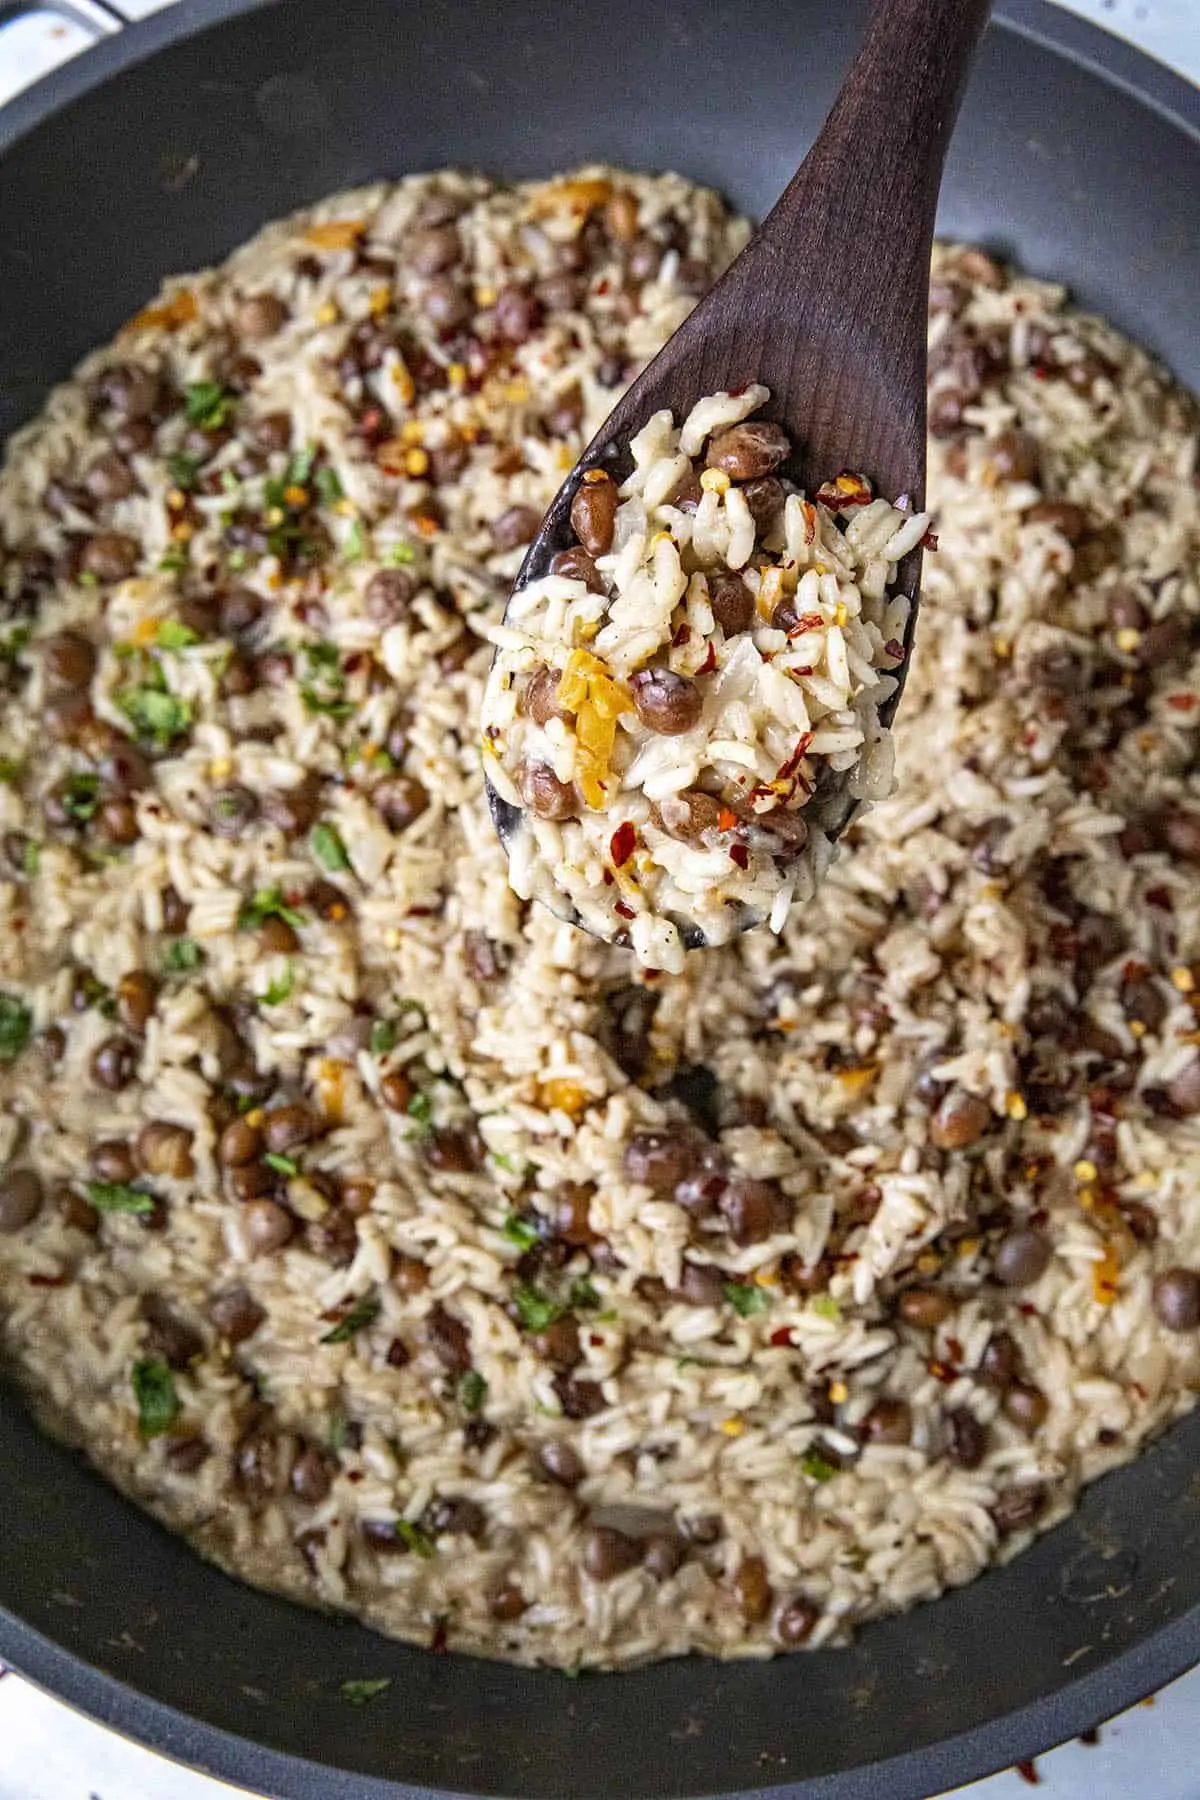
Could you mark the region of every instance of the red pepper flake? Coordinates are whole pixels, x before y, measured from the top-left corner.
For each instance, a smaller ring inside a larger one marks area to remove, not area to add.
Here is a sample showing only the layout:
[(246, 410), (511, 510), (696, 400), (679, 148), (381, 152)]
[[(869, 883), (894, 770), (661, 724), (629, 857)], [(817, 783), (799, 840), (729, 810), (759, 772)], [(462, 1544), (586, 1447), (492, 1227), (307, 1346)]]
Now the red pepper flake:
[(612, 886), (615, 882), (615, 878), (611, 870), (606, 868), (603, 872), (603, 881), (606, 886)]
[(673, 647), (679, 647), (689, 642), (691, 635), (691, 630), (687, 621), (683, 620), (677, 628), (671, 640)]
[(346, 1479), (352, 1484), (360, 1483), (365, 1477), (365, 1472), (361, 1470), (352, 1470), (347, 1474)]
[(777, 1329), (770, 1334), (769, 1342), (775, 1347), (791, 1347), (794, 1343), (791, 1327), (784, 1326)]
[(952, 1383), (957, 1377), (960, 1371), (958, 1367), (935, 1359), (927, 1365), (929, 1373), (933, 1375), (935, 1379), (946, 1384)]
[[(817, 491), (813, 499), (835, 510), (840, 511), (871, 503), (873, 496), (870, 486), (860, 476), (844, 470), (835, 481), (824, 483)], [(843, 481), (853, 485), (845, 487), (841, 485)]]
[(903, 644), (898, 640), (894, 638), (887, 641), (884, 646), (885, 655), (896, 661), (902, 661), (905, 653)]
[(961, 1341), (952, 1336), (947, 1338), (946, 1343), (949, 1354), (956, 1363), (961, 1363), (964, 1353)]
[(1147, 904), (1163, 910), (1173, 911), (1173, 900), (1169, 889), (1164, 886), (1156, 886), (1146, 890), (1145, 896)]
[(939, 545), (939, 539), (937, 534), (930, 528), (925, 534), (921, 540), (921, 547), (930, 551), (937, 552)]
[(826, 622), (823, 615), (819, 613), (809, 613), (799, 617), (794, 626), (790, 628), (787, 635), (789, 639), (793, 639), (811, 630), (824, 628)]
[(1197, 704), (1197, 696), (1192, 693), (1184, 693), (1167, 696), (1167, 704), (1174, 709), (1183, 713), (1188, 713), (1195, 709)]
[(1039, 1316), (1037, 1307), (1031, 1302), (1025, 1301), (1019, 1303), (1019, 1309), (1023, 1316), (1032, 1317), (1037, 1317)]
[(437, 916), (440, 909), (429, 906), (420, 905), (407, 908), (405, 917), (424, 917)]
[(601, 1333), (589, 1333), (589, 1342), (594, 1346), (603, 1347), (605, 1341)]
[(635, 910), (627, 905), (624, 901), (619, 900), (615, 902), (614, 911), (621, 917), (625, 919), (632, 919), (636, 917)]
[(740, 822), (738, 815), (728, 807), (721, 807), (718, 814), (717, 828), (721, 831), (728, 831), (736, 828)]
[(783, 671), (795, 680), (806, 676), (811, 676), (814, 672), (815, 665), (805, 665), (793, 667)]
[(800, 736), (792, 753), (778, 771), (776, 780), (786, 780), (795, 774), (811, 743), (814, 734), (810, 730)]
[(1042, 1778), (1033, 1759), (1024, 1759), (1017, 1762), (1014, 1766), (1016, 1771), (1027, 1784), (1034, 1786), (1041, 1784)]
[(739, 398), (746, 393), (749, 383), (726, 390), (730, 397), (735, 398)]
[(29, 1285), (39, 1288), (45, 1288), (50, 1289), (63, 1287), (69, 1284), (70, 1277), (65, 1273), (61, 1273), (55, 1275), (31, 1274), (27, 1277)]
[(1033, 372), (1035, 379), (1041, 381), (1046, 381), (1049, 377), (1049, 371), (1043, 366), (1039, 365), (1034, 367)]
[(740, 869), (744, 870), (748, 868), (750, 857), (749, 849), (743, 844), (735, 843), (729, 847), (729, 857)]
[(637, 834), (635, 824), (627, 820), (620, 825), (612, 836), (610, 843), (610, 854), (615, 867), (620, 868), (628, 861), (636, 848)]
[(715, 641), (710, 640), (705, 661), (697, 672), (702, 673), (710, 673), (716, 670), (717, 664)]
[(363, 667), (367, 659), (360, 653), (354, 653), (347, 657), (344, 667), (345, 674), (353, 674)]

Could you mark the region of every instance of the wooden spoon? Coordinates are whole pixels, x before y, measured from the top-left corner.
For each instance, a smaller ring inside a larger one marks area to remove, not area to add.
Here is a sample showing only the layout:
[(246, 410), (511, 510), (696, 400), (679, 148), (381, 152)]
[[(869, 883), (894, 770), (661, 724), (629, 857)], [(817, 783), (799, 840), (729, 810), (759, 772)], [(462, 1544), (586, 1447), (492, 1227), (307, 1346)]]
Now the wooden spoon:
[[(669, 408), (679, 422), (703, 396), (760, 381), (772, 395), (757, 416), (781, 423), (794, 443), (794, 455), (780, 471), (810, 492), (843, 470), (865, 473), (888, 499), (907, 496), (915, 511), (924, 503), (926, 448), (926, 355), (929, 273), (936, 207), (947, 150), (975, 50), (990, 12), (991, 0), (874, 0), (864, 40), (824, 127), (787, 188), (748, 245), (616, 405), (551, 504), (519, 572), (514, 592), (548, 572), (552, 557), (575, 541), (569, 518), (572, 499), (587, 470), (601, 466), (620, 482), (632, 467), (627, 444), (653, 413)], [(898, 586), (912, 601), (904, 662), (895, 673), (902, 683), (917, 613), (921, 553), (918, 549), (900, 566)], [(522, 814), (489, 787), (489, 803), (506, 846)], [(899, 697), (899, 686), (885, 713), (889, 723)], [(840, 831), (855, 810), (848, 798)]]

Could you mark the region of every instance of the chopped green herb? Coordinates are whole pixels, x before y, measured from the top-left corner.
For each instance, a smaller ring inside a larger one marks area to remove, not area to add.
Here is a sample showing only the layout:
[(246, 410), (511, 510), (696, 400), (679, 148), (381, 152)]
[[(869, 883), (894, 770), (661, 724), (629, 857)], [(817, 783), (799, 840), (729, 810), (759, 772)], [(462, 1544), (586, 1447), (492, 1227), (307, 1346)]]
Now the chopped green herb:
[(302, 486), (308, 481), (317, 453), (317, 446), (308, 445), (295, 452), (290, 462), (287, 479), (289, 485)]
[(196, 644), (200, 641), (198, 632), (180, 621), (172, 619), (164, 619), (159, 622), (156, 641), (160, 648), (170, 651), (178, 651)]
[(15, 785), (19, 779), (22, 771), (22, 764), (18, 759), (3, 755), (0, 759), (0, 783), (7, 785)]
[(838, 1302), (829, 1294), (821, 1294), (814, 1297), (809, 1303), (810, 1309), (819, 1316), (831, 1321), (838, 1321), (842, 1317)]
[(10, 1063), (16, 1060), (25, 1048), (29, 1040), (32, 1018), (30, 1009), (16, 997), (0, 991), (0, 1062)]
[(92, 819), (99, 805), (99, 777), (91, 773), (77, 773), (67, 778), (61, 789), (61, 800), (64, 809), (75, 822), (86, 823)]
[(161, 558), (158, 565), (159, 571), (181, 573), (186, 571), (189, 565), (186, 551), (182, 549), (172, 549)]
[(0, 639), (0, 659), (12, 661), (28, 643), (32, 635), (32, 628), (26, 625), (22, 625), (13, 628)]
[(327, 822), (321, 822), (313, 827), (310, 837), (310, 844), (314, 857), (329, 873), (351, 870), (351, 863), (344, 843), (337, 829)]
[(35, 840), (30, 839), (25, 844), (22, 856), (22, 865), (24, 873), (31, 878), (37, 875), (39, 870), (42, 846)]
[(263, 1159), (270, 1167), (278, 1173), (290, 1178), (299, 1174), (299, 1165), (295, 1160), (279, 1153), (266, 1152)]
[(327, 1446), (330, 1451), (336, 1454), (346, 1447), (349, 1434), (349, 1422), (345, 1415), (340, 1413), (334, 1413), (331, 1418), (327, 1440)]
[(284, 511), (289, 510), (286, 495), (286, 489), (289, 484), (287, 476), (269, 478), (264, 482), (263, 493), (264, 502), (269, 509)]
[(307, 710), (342, 721), (353, 713), (353, 706), (344, 699), (345, 679), (336, 645), (318, 642), (303, 646), (302, 652), (307, 666), (306, 677), (301, 683), (301, 696)]
[(566, 1678), (574, 1680), (579, 1678), (582, 1672), (583, 1661), (581, 1653), (569, 1664), (564, 1666), (562, 1673)]
[(428, 1095), (422, 1092), (417, 1092), (412, 1097), (406, 1109), (409, 1116), (415, 1120), (421, 1129), (422, 1134), (427, 1133), (431, 1130), (432, 1104)]
[(521, 1323), (525, 1329), (534, 1332), (543, 1332), (565, 1315), (566, 1308), (543, 1294), (538, 1289), (522, 1283), (515, 1289), (514, 1300)]
[(332, 506), (344, 497), (344, 489), (337, 471), (329, 466), (322, 466), (316, 473), (314, 484), (318, 495), (323, 504)]
[(188, 424), (209, 431), (219, 430), (227, 423), (234, 404), (234, 396), (224, 390), (220, 384), (214, 381), (205, 380), (188, 385), (185, 389), (185, 413)]
[(600, 1304), (600, 1296), (587, 1274), (576, 1278), (571, 1285), (568, 1298), (570, 1307), (581, 1309), (597, 1308)]
[(269, 1006), (276, 1006), (287, 1000), (293, 992), (295, 983), (295, 975), (293, 963), (288, 959), (283, 974), (276, 980), (271, 981), (260, 997), (262, 1004)]
[(434, 1540), (420, 1526), (403, 1518), (397, 1518), (396, 1523), (397, 1533), (410, 1550), (422, 1558), (431, 1559), (435, 1553)]
[(594, 1315), (593, 1319), (589, 1322), (593, 1324), (615, 1322), (619, 1319), (619, 1312), (615, 1309), (608, 1309)]
[(187, 731), (192, 722), (192, 710), (188, 702), (154, 685), (144, 685), (139, 687), (121, 690), (114, 696), (118, 705), (133, 725), (139, 737), (150, 739), (163, 748)]
[(375, 1320), (381, 1311), (381, 1303), (373, 1297), (364, 1297), (328, 1332), (321, 1337), (320, 1343), (337, 1344), (348, 1342)]
[(356, 518), (351, 521), (342, 546), (343, 560), (352, 561), (361, 559), (365, 552), (365, 539), (361, 521)]
[(185, 973), (193, 971), (202, 963), (204, 953), (200, 945), (191, 937), (180, 937), (168, 946), (164, 954), (162, 964), (164, 971), (168, 973)]
[(815, 1448), (810, 1447), (800, 1458), (800, 1465), (804, 1474), (815, 1482), (822, 1483), (829, 1480), (838, 1473), (838, 1468)]
[(540, 1234), (534, 1225), (528, 1220), (514, 1213), (509, 1213), (502, 1228), (504, 1237), (523, 1251), (528, 1249), (539, 1242)]
[(96, 1211), (103, 1213), (119, 1213), (143, 1216), (155, 1212), (155, 1201), (153, 1196), (126, 1183), (87, 1182), (85, 1185), (90, 1203)]
[(463, 1411), (470, 1415), (478, 1414), (483, 1406), (487, 1390), (487, 1381), (477, 1370), (469, 1369), (460, 1378), (457, 1390), (458, 1399)]
[(371, 1027), (370, 1046), (371, 1053), (377, 1057), (382, 1057), (394, 1048), (397, 1038), (395, 1023), (389, 1020), (376, 1020)]
[(384, 558), (385, 563), (391, 566), (410, 566), (415, 560), (415, 550), (408, 542), (401, 541), (389, 547)]
[(131, 1379), (139, 1415), (139, 1427), (142, 1437), (148, 1439), (162, 1435), (170, 1429), (181, 1409), (170, 1367), (163, 1356), (154, 1356), (134, 1362)]
[(82, 570), (76, 578), (79, 584), (91, 589), (96, 589), (99, 585), (99, 578), (91, 570)]
[(724, 1287), (724, 1294), (729, 1303), (741, 1317), (749, 1317), (764, 1312), (768, 1305), (767, 1297), (761, 1287), (753, 1284), (727, 1283)]
[(167, 464), (169, 478), (173, 485), (184, 492), (189, 492), (194, 488), (204, 457), (180, 451), (168, 457)]
[[(240, 489), (241, 483), (239, 478), (233, 469), (227, 468), (221, 471), (220, 478), (221, 489), (227, 494), (237, 493)], [(223, 514), (223, 523), (232, 522), (232, 513), (226, 518)]]
[(233, 572), (241, 572), (246, 568), (248, 561), (248, 553), (242, 549), (238, 549), (231, 552), (226, 559), (228, 569)]
[(388, 1690), (391, 1685), (391, 1678), (382, 1678), (349, 1680), (342, 1682), (340, 1690), (342, 1698), (352, 1705), (364, 1706)]
[(488, 1159), (494, 1166), (514, 1175), (521, 1175), (525, 1169), (530, 1169), (532, 1165), (520, 1163), (517, 1159), (505, 1153), (499, 1153), (491, 1152)]
[(277, 885), (270, 888), (257, 890), (248, 905), (243, 908), (238, 919), (238, 928), (244, 930), (259, 929), (269, 917), (278, 917), (295, 929), (307, 923), (305, 915), (286, 904), (282, 889)]

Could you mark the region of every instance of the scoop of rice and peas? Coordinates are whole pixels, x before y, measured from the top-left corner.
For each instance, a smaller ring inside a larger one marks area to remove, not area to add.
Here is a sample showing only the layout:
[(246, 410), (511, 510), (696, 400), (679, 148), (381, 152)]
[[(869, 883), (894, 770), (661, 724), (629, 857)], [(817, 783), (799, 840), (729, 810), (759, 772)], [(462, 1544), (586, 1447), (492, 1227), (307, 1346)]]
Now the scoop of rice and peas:
[[(132, 1498), (234, 1574), (414, 1641), (564, 1667), (616, 1667), (693, 1650), (734, 1657), (842, 1642), (858, 1624), (966, 1581), (1069, 1511), (1081, 1489), (1191, 1407), (1200, 1370), (1200, 989), (1196, 420), (1194, 403), (1136, 347), (1053, 288), (958, 245), (936, 251), (930, 327), (930, 495), (941, 545), (924, 573), (930, 618), (896, 722), (897, 788), (853, 824), (841, 856), (784, 920), (656, 970), (516, 897), (488, 815), (478, 729), (495, 628), (539, 517), (615, 399), (745, 241), (746, 225), (694, 184), (597, 168), (517, 187), (446, 173), (358, 190), (267, 228), (217, 270), (176, 279), (13, 440), (0, 481), (6, 702), (0, 722), (0, 1343), (39, 1416)], [(714, 530), (681, 617), (717, 654), (796, 656), (792, 622), (755, 617), (801, 500), (696, 474), (695, 512), (650, 493), (670, 542)], [(821, 619), (861, 656), (860, 682), (888, 680), (880, 596), (851, 572), (867, 637)], [(734, 485), (756, 518), (754, 547), (738, 569), (727, 560), (739, 514)], [(597, 599), (580, 562), (559, 588), (558, 616)], [(646, 472), (663, 462), (678, 426), (659, 421)]]
[(634, 471), (620, 487), (600, 468), (586, 474), (571, 507), (580, 544), (559, 554), (550, 572), (515, 593), (495, 638), (499, 652), (484, 696), (484, 771), (500, 798), (520, 811), (508, 843), (511, 881), (521, 899), (538, 898), (604, 937), (629, 945), (644, 965), (678, 973), (689, 937), (717, 945), (760, 918), (779, 931), (793, 901), (807, 901), (829, 860), (834, 819), (840, 824), (845, 795), (880, 798), (891, 788), (891, 755), (878, 710), (895, 692), (909, 610), (907, 598), (890, 592), (897, 565), (926, 535), (929, 520), (876, 499), (862, 476), (840, 475), (808, 501), (774, 474), (792, 447), (780, 427), (751, 418), (770, 396), (762, 385), (701, 398), (677, 429), (669, 412), (656, 413), (630, 443)]

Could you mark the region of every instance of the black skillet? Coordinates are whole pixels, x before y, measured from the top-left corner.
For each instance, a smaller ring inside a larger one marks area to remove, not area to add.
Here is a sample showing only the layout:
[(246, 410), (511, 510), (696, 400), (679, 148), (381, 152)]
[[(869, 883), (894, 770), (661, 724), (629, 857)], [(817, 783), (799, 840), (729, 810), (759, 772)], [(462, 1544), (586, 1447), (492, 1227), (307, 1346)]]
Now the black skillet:
[[(581, 1681), (414, 1650), (248, 1590), (207, 1567), (33, 1429), (15, 1399), (0, 1394), (0, 1655), (49, 1689), (129, 1735), (243, 1786), (296, 1800), (389, 1800), (424, 1792), (612, 1800), (766, 1792), (823, 1800), (916, 1800), (1037, 1752), (1124, 1707), (1200, 1659), (1200, 1412), (1129, 1469), (1097, 1485), (1078, 1514), (1013, 1563), (945, 1599), (863, 1632), (851, 1650), (734, 1667), (696, 1660)], [(366, 0), (186, 0), (49, 79), (0, 114), (0, 430), (17, 424), (85, 349), (105, 341), (168, 272), (213, 262), (272, 216), (375, 175), (458, 162), (515, 175), (546, 173), (591, 158), (678, 170), (716, 185), (753, 214), (774, 198), (822, 120), (863, 23), (864, 0), (595, 0), (589, 4)], [(1200, 389), (1200, 96), (1155, 64), (1036, 0), (1007, 0), (985, 42), (949, 160), (941, 228), (1015, 251), (1031, 270), (1062, 278)], [(388, 1693), (358, 1710), (339, 1697), (342, 1680), (390, 1676)]]

